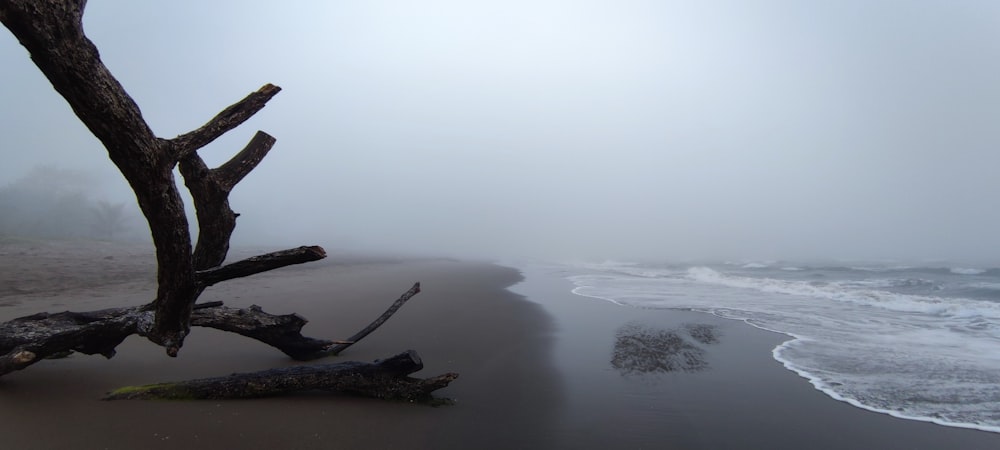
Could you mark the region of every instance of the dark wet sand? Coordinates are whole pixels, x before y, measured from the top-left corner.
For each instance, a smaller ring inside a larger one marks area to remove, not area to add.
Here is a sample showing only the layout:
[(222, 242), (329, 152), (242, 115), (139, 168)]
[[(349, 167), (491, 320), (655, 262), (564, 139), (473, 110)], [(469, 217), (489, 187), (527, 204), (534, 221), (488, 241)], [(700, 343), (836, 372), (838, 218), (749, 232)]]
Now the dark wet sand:
[[(342, 339), (369, 322), (416, 280), (425, 288), (382, 328), (343, 354), (342, 360), (371, 360), (415, 348), (425, 360), (424, 377), (454, 370), (462, 376), (440, 394), (457, 399), (453, 406), (439, 408), (319, 394), (268, 399), (213, 402), (102, 402), (102, 393), (119, 386), (210, 376), (294, 364), (278, 352), (258, 342), (213, 330), (195, 329), (177, 360), (166, 357), (161, 349), (135, 336), (125, 342), (113, 360), (79, 354), (64, 360), (48, 361), (0, 378), (0, 449), (134, 449), (138, 448), (359, 449), (581, 449), (888, 449), (1000, 449), (1000, 434), (950, 428), (878, 415), (831, 399), (772, 359), (769, 351), (785, 337), (700, 313), (627, 308), (570, 294), (569, 282), (529, 271), (526, 282), (512, 288), (529, 300), (504, 289), (522, 279), (517, 271), (488, 264), (442, 260), (394, 260), (385, 258), (332, 256), (329, 260), (217, 285), (203, 296), (203, 301), (222, 300), (231, 306), (260, 305), (273, 314), (296, 312), (310, 319), (306, 335)], [(151, 281), (123, 275), (106, 281), (107, 285), (72, 290), (76, 272), (86, 265), (87, 257), (61, 258), (48, 255), (44, 272), (30, 283), (14, 277), (0, 299), (0, 321), (36, 312), (145, 303)], [(625, 374), (611, 365), (617, 332), (624, 326), (677, 333), (700, 350), (700, 370), (650, 374)], [(101, 247), (103, 264), (147, 265), (142, 254)], [(0, 264), (30, 271), (31, 251), (20, 255), (0, 254)], [(718, 340), (714, 343), (692, 342), (689, 324), (708, 325)]]
[[(811, 386), (807, 380), (788, 370), (771, 357), (771, 349), (788, 338), (741, 323), (697, 312), (642, 309), (615, 305), (606, 301), (573, 295), (569, 281), (548, 276), (543, 270), (527, 270), (526, 281), (512, 289), (543, 305), (554, 318), (557, 331), (553, 355), (565, 394), (564, 408), (556, 423), (558, 448), (764, 449), (1000, 449), (1000, 434), (901, 419), (864, 410), (834, 400)], [(696, 371), (678, 371), (654, 374), (624, 374), (610, 365), (617, 330), (629, 324), (647, 329), (675, 331), (704, 350), (704, 369)], [(701, 345), (684, 332), (691, 323), (713, 326), (719, 342)]]

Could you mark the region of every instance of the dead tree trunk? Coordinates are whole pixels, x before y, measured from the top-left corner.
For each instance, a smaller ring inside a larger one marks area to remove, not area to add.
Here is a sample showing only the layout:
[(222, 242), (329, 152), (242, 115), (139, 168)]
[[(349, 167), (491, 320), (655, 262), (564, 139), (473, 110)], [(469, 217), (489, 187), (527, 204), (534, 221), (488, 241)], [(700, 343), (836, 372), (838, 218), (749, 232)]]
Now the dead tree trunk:
[[(305, 338), (299, 332), (305, 320), (297, 316), (272, 316), (255, 307), (245, 311), (219, 307), (195, 310), (195, 302), (205, 289), (218, 282), (326, 257), (321, 246), (305, 247), (264, 255), (224, 266), (237, 215), (230, 207), (228, 197), (233, 188), (258, 165), (274, 145), (276, 139), (259, 130), (245, 148), (219, 167), (209, 168), (197, 151), (250, 118), (281, 90), (270, 83), (228, 107), (195, 130), (170, 139), (157, 137), (143, 118), (140, 109), (100, 59), (97, 48), (85, 35), (81, 24), (86, 0), (1, 0), (0, 20), (29, 52), (33, 61), (91, 132), (104, 144), (109, 156), (132, 188), (150, 229), (157, 260), (157, 290), (155, 298), (146, 306), (79, 313), (38, 314), (0, 324), (0, 375), (29, 366), (41, 359), (71, 351), (112, 356), (117, 345), (127, 336), (137, 333), (164, 347), (169, 356), (177, 356), (192, 325), (209, 326), (245, 335), (269, 344), (300, 360), (336, 354), (371, 330), (367, 328), (347, 343)], [(199, 229), (198, 243), (192, 246), (186, 214), (173, 172), (177, 166), (194, 201)], [(420, 289), (416, 286), (403, 297), (410, 298)], [(241, 321), (239, 317), (260, 319), (257, 323)], [(390, 315), (402, 302), (397, 301), (386, 314)], [(375, 321), (379, 325), (388, 315)]]
[(83, 34), (82, 17), (85, 1), (52, 0), (46, 1), (13, 0), (0, 3), (0, 19), (30, 53), (33, 61), (88, 128), (104, 145), (110, 157), (127, 180), (149, 225), (156, 252), (158, 271), (158, 293), (150, 307), (156, 311), (153, 323), (139, 332), (154, 342), (165, 347), (171, 356), (175, 356), (188, 332), (189, 315), (196, 296), (195, 276), (191, 258), (190, 237), (182, 200), (173, 178), (173, 169), (178, 159), (197, 150), (191, 146), (185, 148), (176, 141), (157, 138), (143, 118), (138, 107), (101, 61), (96, 46)]

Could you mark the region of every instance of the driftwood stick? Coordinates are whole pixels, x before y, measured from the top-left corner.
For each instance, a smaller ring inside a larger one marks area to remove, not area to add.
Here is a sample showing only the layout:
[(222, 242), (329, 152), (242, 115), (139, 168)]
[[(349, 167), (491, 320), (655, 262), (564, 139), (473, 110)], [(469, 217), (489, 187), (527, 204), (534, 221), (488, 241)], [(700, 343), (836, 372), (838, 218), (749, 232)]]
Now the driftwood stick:
[(338, 355), (347, 348), (361, 340), (387, 321), (405, 302), (420, 292), (420, 283), (415, 283), (411, 288), (400, 296), (386, 311), (370, 324), (347, 339), (334, 341), (311, 338), (302, 335), (301, 330), (308, 321), (297, 314), (275, 315), (264, 312), (259, 306), (253, 305), (246, 309), (239, 309), (220, 307), (196, 309), (192, 315), (192, 325), (213, 328), (246, 336), (272, 346), (294, 359), (303, 361)]
[(200, 271), (196, 273), (199, 284), (203, 287), (211, 286), (219, 282), (251, 275), (287, 266), (319, 260), (326, 257), (325, 249), (318, 246), (303, 246), (298, 248), (274, 252), (245, 259), (228, 265)]
[(381, 315), (377, 319), (360, 331), (344, 340), (350, 342), (335, 345), (328, 350), (329, 355), (336, 355), (365, 337), (383, 324), (408, 300), (420, 292), (420, 283), (417, 282), (406, 292), (400, 297)]
[(319, 390), (395, 400), (426, 401), (432, 399), (431, 393), (446, 386), (459, 375), (450, 373), (426, 379), (411, 378), (407, 375), (423, 369), (422, 361), (415, 351), (410, 350), (389, 358), (371, 363), (347, 362), (335, 364), (296, 366), (272, 369), (258, 372), (234, 374), (228, 376), (121, 388), (109, 393), (104, 400), (143, 399), (225, 399), (266, 397), (301, 391)]

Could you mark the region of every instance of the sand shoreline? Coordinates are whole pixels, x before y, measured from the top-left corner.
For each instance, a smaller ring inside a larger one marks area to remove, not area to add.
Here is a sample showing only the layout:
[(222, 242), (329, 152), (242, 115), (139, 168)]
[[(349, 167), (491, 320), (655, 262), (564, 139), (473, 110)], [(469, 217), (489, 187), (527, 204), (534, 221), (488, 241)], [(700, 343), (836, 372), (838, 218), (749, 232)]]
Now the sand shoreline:
[[(598, 386), (604, 389), (598, 394), (570, 395), (560, 448), (611, 448), (750, 449), (836, 449), (875, 448), (939, 449), (944, 448), (983, 449), (1000, 448), (1000, 434), (898, 418), (862, 409), (834, 399), (815, 389), (806, 379), (789, 370), (772, 357), (772, 349), (791, 338), (782, 334), (762, 330), (738, 321), (690, 311), (643, 309), (616, 305), (611, 302), (572, 294), (572, 283), (545, 270), (527, 268), (525, 282), (513, 287), (514, 291), (543, 304), (559, 330), (554, 346), (555, 361), (566, 389), (571, 392), (594, 392)], [(703, 347), (704, 370), (638, 375), (621, 373), (609, 365), (617, 331), (637, 323), (654, 330), (684, 330), (693, 324), (715, 327), (718, 341)]]
[[(167, 358), (161, 349), (136, 336), (123, 342), (115, 359), (77, 355), (64, 360), (44, 362), (0, 379), (0, 424), (5, 448), (268, 448), (433, 448), (437, 449), (664, 448), (693, 449), (1000, 448), (1000, 434), (946, 427), (869, 412), (831, 399), (774, 360), (769, 352), (787, 337), (702, 313), (630, 308), (573, 295), (568, 280), (528, 268), (524, 272), (487, 263), (434, 259), (397, 258), (334, 254), (330, 259), (214, 286), (201, 301), (221, 300), (236, 308), (257, 304), (272, 313), (299, 313), (311, 321), (303, 332), (316, 337), (343, 338), (367, 323), (416, 280), (425, 289), (384, 326), (338, 359), (368, 361), (415, 348), (427, 365), (419, 376), (458, 371), (460, 379), (439, 393), (457, 400), (454, 406), (435, 408), (347, 397), (307, 394), (271, 399), (215, 402), (100, 402), (101, 394), (118, 386), (211, 376), (296, 364), (277, 351), (255, 341), (215, 330), (195, 328), (178, 360)], [(54, 283), (27, 292), (5, 291), (0, 297), (0, 321), (41, 311), (82, 310), (142, 303), (151, 294), (152, 280), (123, 276), (99, 285), (72, 286), (87, 275), (88, 252), (106, 251), (98, 257), (116, 273), (132, 273), (152, 254), (100, 246), (61, 257), (58, 245), (2, 257), (2, 264)], [(624, 330), (680, 335), (689, 359), (671, 372), (646, 373), (624, 370), (617, 343)]]
[[(423, 290), (380, 329), (335, 359), (321, 361), (352, 360), (369, 361), (415, 348), (426, 364), (417, 377), (457, 371), (461, 377), (440, 393), (457, 401), (453, 406), (438, 408), (347, 397), (307, 394), (280, 398), (217, 402), (99, 402), (105, 392), (119, 386), (212, 376), (297, 364), (276, 350), (252, 340), (215, 330), (195, 328), (177, 360), (165, 357), (162, 350), (136, 336), (126, 339), (113, 359), (84, 355), (44, 362), (0, 378), (0, 421), (4, 448), (267, 448), (470, 448), (552, 448), (547, 433), (560, 405), (557, 380), (549, 363), (550, 321), (540, 306), (526, 302), (505, 289), (521, 279), (518, 271), (489, 264), (435, 259), (397, 259), (378, 257), (332, 257), (328, 260), (218, 285), (201, 297), (203, 301), (224, 300), (228, 306), (243, 307), (256, 303), (271, 313), (298, 313), (310, 320), (303, 333), (317, 337), (344, 338), (368, 323), (414, 282), (421, 281)], [(0, 321), (41, 311), (82, 310), (133, 304), (149, 295), (129, 282), (82, 289), (46, 290), (2, 296), (11, 306), (0, 307)], [(31, 255), (21, 254), (16, 263), (30, 271)], [(51, 265), (60, 258), (43, 258), (47, 270), (59, 272)], [(61, 270), (74, 271), (79, 267), (73, 262)]]

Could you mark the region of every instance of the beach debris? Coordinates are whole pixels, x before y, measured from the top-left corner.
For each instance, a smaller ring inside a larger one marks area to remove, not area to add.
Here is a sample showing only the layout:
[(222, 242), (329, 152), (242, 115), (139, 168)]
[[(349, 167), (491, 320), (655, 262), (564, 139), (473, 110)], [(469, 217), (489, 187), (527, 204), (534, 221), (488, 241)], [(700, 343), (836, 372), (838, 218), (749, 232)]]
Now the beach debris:
[(170, 400), (212, 400), (266, 397), (306, 391), (324, 391), (385, 399), (438, 404), (442, 400), (434, 398), (432, 392), (445, 387), (459, 376), (453, 372), (425, 379), (413, 378), (408, 375), (423, 369), (423, 362), (415, 351), (409, 350), (392, 357), (368, 363), (353, 361), (333, 364), (305, 365), (276, 368), (257, 372), (232, 374), (227, 376), (120, 388), (107, 394), (105, 400), (155, 399)]
[[(705, 350), (686, 339), (680, 329), (660, 329), (634, 320), (622, 326), (616, 332), (616, 338), (612, 354), (611, 365), (625, 375), (649, 374), (679, 372), (694, 372), (706, 369), (709, 365), (705, 359)], [(704, 324), (687, 324), (683, 328), (692, 339), (703, 344), (709, 344), (718, 342), (713, 326)]]
[[(177, 356), (192, 326), (202, 326), (237, 333), (271, 345), (297, 360), (309, 360), (338, 354), (379, 327), (409, 299), (421, 291), (417, 282), (372, 323), (349, 338), (335, 341), (305, 337), (300, 333), (307, 320), (295, 314), (272, 315), (255, 306), (243, 309), (227, 308), (220, 302), (196, 304), (203, 291), (218, 283), (327, 257), (321, 246), (305, 246), (268, 253), (225, 265), (238, 214), (230, 208), (229, 194), (269, 153), (277, 139), (258, 130), (244, 148), (218, 167), (209, 167), (197, 151), (252, 118), (282, 89), (269, 83), (226, 108), (198, 128), (170, 139), (156, 136), (142, 115), (138, 106), (102, 61), (97, 48), (84, 32), (83, 19), (86, 0), (7, 0), (0, 2), (0, 21), (29, 52), (31, 59), (82, 122), (104, 146), (110, 158), (128, 182), (145, 217), (155, 249), (157, 290), (146, 305), (82, 312), (40, 313), (0, 323), (0, 376), (54, 356), (75, 352), (113, 357), (117, 346), (130, 335), (140, 335), (164, 348), (170, 357)], [(197, 242), (193, 242), (189, 219), (174, 174), (176, 170), (182, 176), (196, 212)]]
[(714, 344), (719, 342), (719, 338), (717, 329), (714, 325), (704, 324), (685, 324), (684, 327), (688, 334), (691, 337), (700, 343), (705, 344)]
[[(16, 370), (20, 370), (46, 358), (66, 356), (69, 352), (100, 354), (108, 358), (115, 356), (115, 348), (131, 334), (141, 334), (141, 330), (154, 320), (154, 312), (144, 306), (116, 308), (87, 312), (40, 313), (0, 323), (0, 376)], [(307, 320), (296, 314), (276, 315), (265, 312), (257, 304), (243, 309), (225, 307), (221, 301), (194, 305), (190, 325), (218, 329), (252, 338), (276, 348), (292, 358), (304, 361), (337, 355), (379, 327), (408, 300), (420, 292), (420, 283), (416, 283), (399, 297), (386, 311), (370, 324), (349, 338), (341, 340), (325, 340), (302, 336), (301, 331)]]

